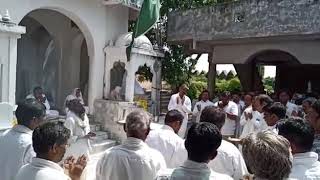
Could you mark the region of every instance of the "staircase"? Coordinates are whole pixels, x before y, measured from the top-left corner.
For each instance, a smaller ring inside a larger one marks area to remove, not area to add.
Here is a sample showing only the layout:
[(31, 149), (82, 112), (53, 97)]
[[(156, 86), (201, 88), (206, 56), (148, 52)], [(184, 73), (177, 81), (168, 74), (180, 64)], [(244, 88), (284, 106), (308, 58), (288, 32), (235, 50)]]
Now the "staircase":
[(91, 123), (90, 126), (90, 130), (96, 134), (96, 137), (93, 137), (91, 141), (92, 150), (91, 154), (93, 155), (98, 154), (105, 151), (107, 149), (116, 145), (116, 141), (108, 139), (109, 137), (107, 132), (103, 131), (101, 131), (101, 124), (95, 123)]
[(98, 123), (94, 122), (94, 118), (91, 116), (89, 116), (90, 126), (90, 130), (96, 134), (96, 137), (93, 137), (90, 142), (91, 144), (92, 150), (90, 156), (90, 160), (87, 165), (85, 172), (82, 174), (86, 175), (80, 179), (83, 180), (95, 180), (96, 178), (96, 167), (97, 163), (101, 158), (106, 150), (116, 145), (117, 145), (116, 141), (109, 139), (109, 137), (108, 132), (103, 131), (102, 125)]
[(169, 104), (172, 93), (169, 91), (161, 91), (160, 94), (160, 113), (167, 113), (168, 109), (168, 104)]

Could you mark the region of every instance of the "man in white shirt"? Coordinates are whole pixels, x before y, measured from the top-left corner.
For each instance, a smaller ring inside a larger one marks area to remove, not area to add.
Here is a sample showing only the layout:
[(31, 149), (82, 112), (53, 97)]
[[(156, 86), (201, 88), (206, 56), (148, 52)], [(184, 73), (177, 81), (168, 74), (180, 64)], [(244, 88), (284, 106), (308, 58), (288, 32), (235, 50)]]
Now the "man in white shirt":
[(179, 111), (183, 114), (184, 118), (183, 122), (179, 131), (178, 134), (182, 139), (183, 137), (184, 139), (187, 128), (188, 120), (188, 113), (189, 115), (192, 111), (191, 110), (191, 101), (189, 97), (187, 96), (186, 96), (188, 89), (187, 85), (184, 84), (179, 87), (179, 91), (177, 94), (173, 94), (170, 99), (170, 101), (168, 105), (168, 109), (169, 111), (175, 109)]
[(311, 110), (312, 108), (311, 107), (312, 105), (317, 99), (313, 97), (309, 97), (305, 99), (304, 99), (302, 103), (303, 115), (304, 119), (306, 117), (306, 113), (307, 115)]
[(201, 95), (201, 100), (195, 104), (193, 111), (193, 116), (197, 117), (196, 118), (196, 122), (199, 122), (200, 120), (200, 116), (203, 109), (208, 106), (214, 106), (214, 102), (213, 104), (209, 99), (209, 92), (208, 90), (204, 90), (204, 92), (203, 90), (201, 94), (200, 97)]
[(244, 112), (241, 118), (240, 123), (240, 124), (244, 126), (243, 129), (242, 133), (240, 137), (241, 139), (247, 136), (247, 134), (260, 132), (267, 129), (269, 127), (268, 126), (264, 119), (263, 110), (264, 107), (269, 106), (273, 103), (273, 101), (268, 95), (262, 94), (255, 97), (253, 103), (252, 108), (247, 108)]
[(36, 153), (36, 157), (32, 159), (31, 163), (24, 166), (19, 170), (15, 179), (16, 180), (75, 180), (79, 180), (85, 167), (86, 167), (87, 161), (86, 157), (84, 156), (79, 157), (77, 161), (72, 157), (68, 157), (64, 164), (64, 167), (69, 175), (69, 176), (64, 173), (65, 170), (58, 164), (63, 158), (65, 154), (66, 149), (68, 146), (68, 140), (70, 137), (70, 130), (64, 127), (63, 122), (55, 121), (51, 121), (40, 126), (34, 130), (32, 138), (33, 140), (33, 148)]
[(40, 87), (36, 87), (33, 89), (33, 93), (28, 95), (26, 98), (27, 99), (35, 99), (42, 103), (45, 107), (46, 108), (46, 112), (47, 118), (55, 118), (59, 116), (59, 112), (55, 110), (51, 110), (51, 108), (50, 104), (45, 95), (42, 88)]
[(187, 152), (184, 146), (184, 140), (180, 137), (177, 134), (181, 126), (184, 117), (183, 116), (178, 110), (170, 110), (166, 115), (165, 120), (165, 124), (162, 128), (154, 130), (151, 130), (145, 142), (152, 148), (153, 148), (159, 151), (163, 156), (166, 162), (168, 168), (175, 168), (183, 164), (183, 163), (187, 158)]
[[(220, 147), (217, 149), (218, 153), (216, 157), (211, 161), (209, 162), (208, 166), (213, 170), (219, 173), (226, 174), (237, 180), (242, 178), (242, 177), (248, 173), (248, 171), (244, 160), (239, 150), (232, 144), (224, 140), (222, 140)], [(223, 127), (225, 120), (225, 114), (221, 109), (214, 107), (206, 107), (202, 112), (200, 121), (202, 122), (206, 122), (211, 123), (215, 125), (220, 129)]]
[(241, 100), (241, 96), (240, 93), (234, 93), (232, 96), (232, 101), (237, 104), (238, 108), (239, 117), (240, 115), (241, 117), (242, 112), (244, 109), (245, 105), (244, 101)]
[(285, 118), (286, 114), (286, 109), (283, 104), (279, 103), (280, 102), (276, 102), (271, 105), (267, 106), (266, 105), (263, 109), (264, 118), (268, 126), (268, 128), (267, 129), (277, 134), (278, 134), (277, 123), (280, 120)]
[(1, 180), (13, 180), (18, 170), (24, 165), (31, 162), (31, 160), (35, 155), (32, 146), (32, 132), (38, 125), (44, 121), (45, 114), (45, 110), (42, 104), (37, 101), (33, 99), (27, 99), (20, 103), (19, 104), (16, 111), (16, 115), (18, 124), (11, 129), (5, 132), (0, 138), (0, 161), (2, 165), (0, 169), (0, 174)]
[(185, 161), (183, 165), (178, 168), (174, 169), (170, 179), (171, 180), (229, 180), (233, 179), (230, 176), (218, 173), (212, 170), (208, 167), (208, 163), (215, 158), (218, 153), (217, 150), (221, 143), (222, 136), (218, 128), (214, 125), (206, 122), (203, 122), (192, 125), (188, 132), (187, 137), (185, 142), (185, 146), (188, 152), (188, 160)]
[(231, 97), (230, 92), (225, 92), (221, 94), (220, 101), (219, 101), (214, 105), (216, 106), (222, 109), (223, 109), (226, 114), (226, 118), (225, 123), (221, 130), (221, 134), (225, 137), (223, 138), (234, 137), (235, 137), (236, 123), (237, 118), (238, 120), (238, 108), (237, 104), (230, 100)]
[(317, 153), (311, 151), (313, 145), (314, 137), (314, 130), (310, 124), (306, 121), (300, 118), (290, 118), (286, 120), (279, 122), (278, 127), (279, 131), (279, 135), (284, 136), (290, 143), (293, 156), (293, 161), (291, 173), (289, 177), (290, 178), (302, 180), (313, 180), (320, 179), (320, 162), (318, 161), (318, 157)]
[(297, 117), (298, 115), (298, 106), (290, 102), (289, 103), (290, 97), (289, 92), (285, 90), (283, 90), (279, 92), (279, 99), (280, 103), (282, 103), (286, 108), (286, 116), (289, 117)]
[(144, 142), (150, 130), (151, 117), (144, 111), (140, 110), (131, 112), (126, 119), (125, 130), (128, 138), (124, 142), (123, 144), (106, 151), (102, 158), (98, 161), (96, 172), (96, 180), (152, 180), (157, 178), (157, 173), (162, 169), (166, 169), (166, 164), (164, 159), (161, 153), (156, 150), (151, 148)]

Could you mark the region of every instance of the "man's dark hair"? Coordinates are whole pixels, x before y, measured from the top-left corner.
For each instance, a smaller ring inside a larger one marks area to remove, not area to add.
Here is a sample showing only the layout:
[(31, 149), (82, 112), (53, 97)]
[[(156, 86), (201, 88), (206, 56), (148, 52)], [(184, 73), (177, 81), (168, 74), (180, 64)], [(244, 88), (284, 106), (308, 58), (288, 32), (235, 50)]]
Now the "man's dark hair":
[(311, 106), (317, 99), (313, 97), (307, 97), (309, 98), (305, 98), (302, 102), (303, 103), (307, 103)]
[(230, 97), (231, 95), (232, 94), (228, 91), (224, 91), (223, 94), (222, 92), (220, 96), (223, 97)]
[(34, 93), (39, 90), (43, 90), (42, 87), (38, 86), (33, 89), (33, 93)]
[(268, 95), (264, 94), (259, 94), (261, 95), (256, 96), (256, 100), (258, 100), (259, 101), (261, 105), (268, 106), (272, 104), (273, 102), (273, 101)]
[(200, 117), (200, 122), (206, 122), (211, 123), (215, 125), (220, 129), (221, 129), (225, 122), (226, 115), (224, 111), (222, 109), (212, 106), (208, 106), (203, 109), (203, 110)]
[(314, 138), (314, 134), (315, 132), (312, 126), (307, 121), (302, 119), (303, 118), (294, 117), (296, 118), (291, 118), (284, 120), (280, 121), (277, 126), (279, 131), (279, 135), (281, 135), (285, 137), (289, 141), (294, 144), (302, 150), (306, 152), (307, 152), (311, 151), (313, 144)]
[(166, 114), (165, 119), (165, 124), (167, 124), (178, 121), (182, 122), (184, 118), (184, 116), (177, 110), (171, 110)]
[(39, 126), (39, 127), (35, 128), (32, 138), (33, 144), (33, 148), (37, 155), (46, 155), (49, 151), (54, 145), (54, 144), (61, 145), (67, 143), (67, 142), (70, 137), (70, 130), (65, 127), (62, 121), (51, 121)]
[(275, 114), (279, 119), (284, 119), (286, 116), (286, 107), (282, 104), (278, 102), (276, 102), (268, 106), (265, 106), (263, 109), (263, 111), (265, 111), (271, 114)]
[(17, 116), (17, 121), (19, 125), (29, 126), (31, 121), (34, 118), (39, 118), (43, 116), (45, 116), (45, 109), (44, 105), (35, 99), (31, 98), (32, 99), (27, 99), (19, 103), (18, 102), (18, 106), (15, 112), (16, 118)]
[(311, 106), (313, 110), (314, 109), (320, 116), (320, 100), (315, 101)]
[(279, 98), (280, 94), (285, 93), (289, 96), (290, 99), (292, 95), (291, 94), (289, 90), (287, 89), (282, 89), (278, 91), (278, 96)]
[(208, 161), (210, 157), (218, 148), (221, 144), (222, 138), (222, 136), (219, 130), (214, 124), (205, 122), (201, 122), (199, 123), (193, 124), (189, 130), (185, 141), (185, 145), (186, 149), (188, 152), (188, 159), (189, 159), (196, 162), (206, 162)]

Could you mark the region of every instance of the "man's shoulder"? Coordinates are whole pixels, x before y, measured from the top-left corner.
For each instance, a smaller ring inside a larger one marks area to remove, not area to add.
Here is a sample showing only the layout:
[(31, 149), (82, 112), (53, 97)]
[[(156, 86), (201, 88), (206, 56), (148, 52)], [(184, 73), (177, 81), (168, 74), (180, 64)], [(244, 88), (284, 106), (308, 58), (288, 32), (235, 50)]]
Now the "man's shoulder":
[(39, 169), (30, 163), (23, 166), (18, 172), (17, 177), (16, 175), (16, 180), (20, 180), (31, 179), (40, 180), (44, 179), (49, 180), (57, 180), (55, 179), (64, 180), (70, 180), (72, 179), (61, 171), (59, 171), (53, 168), (47, 167), (49, 168), (39, 168)]
[(171, 95), (171, 98), (177, 97), (178, 95), (178, 93), (175, 93)]
[(28, 145), (32, 144), (32, 136), (31, 134), (16, 132), (15, 130), (11, 129), (7, 131), (6, 132), (6, 133), (1, 136), (0, 137), (0, 142), (6, 143), (6, 142), (11, 144), (24, 145)]
[(232, 178), (228, 175), (219, 173), (211, 170), (210, 179), (211, 180), (218, 180), (216, 179), (223, 180), (233, 180), (233, 178)]
[(231, 101), (229, 101), (228, 106), (233, 107), (238, 107), (238, 106), (235, 102)]
[(240, 156), (241, 154), (237, 147), (233, 144), (227, 141), (223, 140), (222, 141), (220, 147), (218, 148), (218, 152), (225, 154), (229, 156)]

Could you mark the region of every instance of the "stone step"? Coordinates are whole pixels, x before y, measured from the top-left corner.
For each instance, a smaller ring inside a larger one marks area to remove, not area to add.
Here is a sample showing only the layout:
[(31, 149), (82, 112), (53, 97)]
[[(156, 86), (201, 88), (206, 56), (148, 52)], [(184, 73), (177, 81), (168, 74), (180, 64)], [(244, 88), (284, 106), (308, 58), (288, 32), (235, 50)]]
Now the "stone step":
[(97, 132), (102, 130), (102, 125), (100, 123), (90, 122), (90, 131), (93, 132)]
[(107, 132), (103, 131), (91, 131), (93, 132), (97, 135), (96, 136), (91, 138), (92, 141), (95, 142), (99, 142), (101, 140), (105, 140), (109, 138), (109, 136)]
[(116, 141), (108, 139), (106, 139), (97, 141), (91, 143), (92, 150), (91, 154), (96, 154), (101, 153), (112, 147), (116, 145)]

